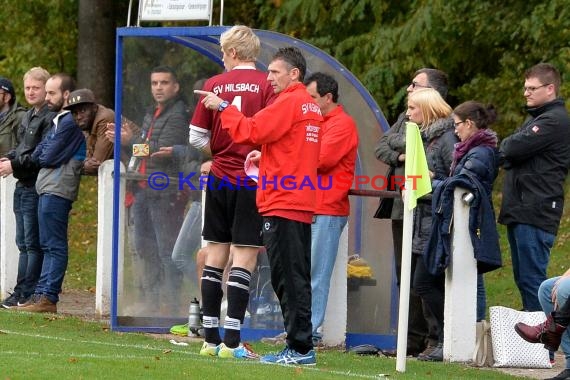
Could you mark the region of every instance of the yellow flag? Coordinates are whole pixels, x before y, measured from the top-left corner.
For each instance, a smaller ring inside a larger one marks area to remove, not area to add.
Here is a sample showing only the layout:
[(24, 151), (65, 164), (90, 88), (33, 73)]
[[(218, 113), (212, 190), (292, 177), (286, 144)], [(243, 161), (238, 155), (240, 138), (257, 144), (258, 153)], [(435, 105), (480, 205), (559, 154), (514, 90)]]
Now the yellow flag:
[(406, 191), (409, 198), (408, 207), (409, 211), (417, 206), (417, 199), (432, 191), (431, 184), (427, 162), (420, 132), (417, 124), (410, 122), (406, 122), (406, 139), (405, 162)]

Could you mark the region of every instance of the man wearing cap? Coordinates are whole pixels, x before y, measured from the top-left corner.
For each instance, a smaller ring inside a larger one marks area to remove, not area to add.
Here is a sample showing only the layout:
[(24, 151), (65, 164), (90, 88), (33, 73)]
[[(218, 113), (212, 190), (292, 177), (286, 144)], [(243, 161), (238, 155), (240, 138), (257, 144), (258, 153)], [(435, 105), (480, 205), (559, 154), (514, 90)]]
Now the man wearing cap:
[(74, 91), (70, 94), (68, 104), (64, 109), (70, 111), (76, 123), (81, 129), (85, 135), (87, 152), (83, 167), (83, 172), (88, 175), (97, 175), (98, 169), (102, 162), (113, 157), (113, 143), (104, 137), (109, 123), (114, 123), (115, 114), (113, 110), (96, 103), (93, 92), (89, 89), (84, 88)]
[(10, 151), (15, 148), (17, 141), (17, 132), (26, 111), (25, 108), (18, 104), (12, 82), (6, 78), (0, 77), (0, 157), (4, 156)]

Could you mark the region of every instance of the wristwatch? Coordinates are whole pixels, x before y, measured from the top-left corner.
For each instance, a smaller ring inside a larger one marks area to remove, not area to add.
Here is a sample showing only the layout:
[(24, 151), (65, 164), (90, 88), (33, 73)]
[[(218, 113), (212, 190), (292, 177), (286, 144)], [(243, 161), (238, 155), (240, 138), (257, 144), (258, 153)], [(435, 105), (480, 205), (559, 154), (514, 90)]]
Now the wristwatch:
[(225, 100), (220, 103), (218, 108), (218, 112), (222, 112), (223, 111), (229, 106), (229, 102)]

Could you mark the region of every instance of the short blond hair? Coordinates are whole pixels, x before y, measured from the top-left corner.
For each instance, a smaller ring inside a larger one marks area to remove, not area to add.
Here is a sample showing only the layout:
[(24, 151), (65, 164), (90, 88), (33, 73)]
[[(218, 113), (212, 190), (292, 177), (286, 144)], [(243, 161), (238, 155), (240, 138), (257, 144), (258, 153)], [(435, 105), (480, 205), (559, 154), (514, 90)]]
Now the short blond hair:
[(243, 25), (236, 25), (221, 34), (220, 39), (220, 44), (223, 50), (227, 53), (231, 48), (235, 49), (237, 57), (240, 61), (250, 62), (254, 62), (256, 61), (260, 51), (260, 41), (251, 28)]
[(424, 130), (430, 126), (435, 120), (449, 117), (452, 112), (452, 108), (447, 104), (438, 91), (431, 88), (424, 88), (411, 92), (408, 96), (408, 101), (413, 103), (420, 108), (423, 117), (422, 130)]
[(23, 77), (24, 81), (29, 78), (43, 82), (45, 84), (47, 81), (51, 76), (49, 72), (45, 69), (41, 67), (33, 67), (26, 72)]

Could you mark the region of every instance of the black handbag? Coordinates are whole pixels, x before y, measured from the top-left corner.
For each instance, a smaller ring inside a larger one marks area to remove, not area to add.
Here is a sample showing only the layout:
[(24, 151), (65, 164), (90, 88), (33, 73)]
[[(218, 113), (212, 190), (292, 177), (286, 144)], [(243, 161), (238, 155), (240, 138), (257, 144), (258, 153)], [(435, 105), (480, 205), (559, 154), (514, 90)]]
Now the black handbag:
[[(379, 205), (373, 217), (379, 219), (390, 219), (394, 202), (394, 198), (389, 198), (381, 197), (379, 200)], [(395, 172), (395, 167), (390, 166), (385, 176), (386, 181), (391, 182), (390, 180)], [(392, 187), (394, 186), (388, 186), (387, 190), (392, 191), (396, 191)]]

